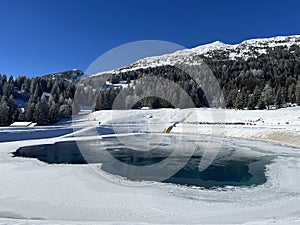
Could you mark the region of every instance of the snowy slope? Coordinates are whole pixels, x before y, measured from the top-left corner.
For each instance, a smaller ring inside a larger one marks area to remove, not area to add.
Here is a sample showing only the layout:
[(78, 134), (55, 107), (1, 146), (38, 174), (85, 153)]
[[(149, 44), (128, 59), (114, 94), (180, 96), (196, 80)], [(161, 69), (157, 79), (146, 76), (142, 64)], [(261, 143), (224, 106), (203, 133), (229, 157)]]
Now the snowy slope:
[[(299, 149), (274, 145), (267, 143), (230, 139), (223, 139), (226, 144), (237, 146), (250, 150), (261, 149), (264, 153), (279, 155), (267, 169), (268, 183), (255, 187), (228, 187), (225, 191), (217, 190), (206, 190), (170, 184), (156, 183), (145, 183), (141, 186), (125, 185), (115, 176), (116, 183), (97, 174), (87, 165), (48, 165), (35, 159), (21, 158), (12, 158), (10, 153), (14, 151), (21, 146), (41, 144), (49, 144), (59, 141), (65, 141), (75, 139), (69, 136), (38, 140), (27, 140), (5, 143), (0, 143), (0, 218), (0, 224), (98, 224), (236, 224), (299, 224), (300, 198), (300, 181), (299, 177), (300, 161)], [(139, 132), (163, 132), (165, 127), (175, 122), (181, 122), (175, 128), (174, 132), (181, 127), (183, 133), (188, 132), (192, 133), (205, 131), (207, 125), (196, 124), (200, 122), (223, 122), (222, 117), (212, 117), (217, 111), (210, 109), (160, 109), (158, 110), (100, 111), (75, 119), (74, 125), (82, 128), (83, 132), (94, 126), (105, 128), (111, 127), (128, 128), (116, 130), (120, 132), (134, 131)], [(225, 110), (225, 122), (231, 123), (240, 122), (256, 124), (243, 126), (229, 125), (228, 132), (243, 133), (251, 136), (251, 130), (264, 127), (268, 130), (280, 130), (297, 133), (299, 129), (299, 107), (269, 111), (247, 111)], [(36, 130), (32, 129), (27, 135), (34, 136)]]
[(73, 127), (85, 127), (76, 132), (76, 136), (86, 136), (95, 135), (94, 128), (99, 127), (103, 130), (103, 134), (114, 133), (164, 133), (168, 127), (177, 124), (172, 128), (171, 133), (214, 135), (223, 137), (236, 138), (265, 141), (300, 148), (300, 106), (296, 107), (284, 108), (276, 110), (244, 110), (199, 108), (189, 109), (159, 109), (137, 110), (103, 110), (87, 114), (87, 116), (73, 123)]
[(213, 53), (217, 51), (222, 51), (228, 53), (230, 59), (240, 59), (238, 58), (246, 59), (250, 57), (256, 57), (259, 55), (267, 53), (267, 47), (271, 48), (279, 46), (285, 46), (288, 48), (295, 44), (300, 46), (300, 35), (295, 35), (293, 36), (281, 36), (269, 38), (257, 39), (246, 40), (239, 44), (232, 45), (223, 43), (219, 41), (216, 41), (212, 43), (199, 46), (194, 48), (181, 50), (177, 51), (173, 53), (160, 56), (150, 57), (145, 58), (139, 60), (132, 64), (128, 66), (123, 68), (119, 68), (114, 70), (92, 75), (93, 76), (101, 75), (107, 73), (117, 73), (136, 70), (138, 69), (168, 65), (173, 65), (180, 64), (184, 63), (190, 65), (196, 65), (202, 63), (201, 56), (212, 57)]
[(211, 109), (207, 108), (193, 109), (169, 109), (147, 110), (107, 110), (95, 112), (89, 115), (89, 126), (97, 126), (100, 121), (101, 126), (114, 129), (116, 133), (163, 132), (170, 126), (176, 124), (170, 133), (197, 134), (215, 135), (217, 136), (238, 138), (267, 141), (300, 148), (300, 107), (292, 107), (290, 108), (284, 108), (276, 110), (253, 110)]
[(81, 70), (75, 69), (70, 70), (61, 72), (54, 73), (42, 76), (46, 78), (57, 79), (63, 79), (71, 82), (75, 82), (80, 80), (84, 75), (84, 74)]

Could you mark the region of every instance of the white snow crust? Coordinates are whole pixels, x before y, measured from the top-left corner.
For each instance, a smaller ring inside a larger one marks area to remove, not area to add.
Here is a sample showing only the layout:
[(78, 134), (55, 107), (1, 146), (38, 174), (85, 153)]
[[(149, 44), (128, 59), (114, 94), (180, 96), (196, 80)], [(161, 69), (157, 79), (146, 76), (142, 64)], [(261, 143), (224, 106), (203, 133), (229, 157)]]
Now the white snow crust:
[[(79, 116), (73, 123), (74, 127), (78, 128), (77, 134), (82, 134), (82, 140), (95, 125), (100, 129), (114, 128), (118, 133), (135, 132), (164, 132), (166, 126), (179, 122), (171, 131), (177, 133), (210, 134), (223, 136), (224, 142), (247, 148), (257, 148), (266, 153), (278, 155), (273, 163), (268, 165), (266, 173), (268, 177), (267, 183), (254, 187), (229, 187), (211, 190), (163, 183), (147, 182), (143, 186), (125, 185), (118, 181), (119, 177), (113, 177), (116, 182), (112, 182), (97, 174), (90, 165), (49, 165), (35, 159), (23, 158), (12, 158), (10, 153), (22, 146), (42, 144), (50, 144), (58, 141), (75, 140), (71, 135), (45, 139), (4, 142), (0, 143), (0, 224), (129, 224), (271, 224), (300, 224), (300, 156), (299, 147), (289, 147), (284, 145), (296, 146), (296, 144), (285, 140), (277, 141), (283, 145), (275, 145), (269, 142), (250, 141), (244, 139), (259, 139), (267, 141), (274, 141), (262, 136), (279, 132), (295, 135), (299, 140), (299, 130), (300, 124), (299, 113), (300, 107), (293, 107), (284, 109), (267, 111), (225, 110), (225, 120), (220, 116), (214, 116), (216, 109), (189, 109), (183, 110), (175, 109), (116, 111), (102, 111)], [(0, 132), (10, 132), (14, 136), (14, 131), (8, 128), (3, 128)], [(34, 136), (36, 128), (28, 130), (28, 136)], [(238, 122), (248, 123), (248, 125), (228, 124)], [(213, 124), (198, 124), (203, 123), (223, 123), (223, 125)], [(58, 126), (71, 126), (67, 122)], [(237, 137), (242, 139), (232, 139)]]

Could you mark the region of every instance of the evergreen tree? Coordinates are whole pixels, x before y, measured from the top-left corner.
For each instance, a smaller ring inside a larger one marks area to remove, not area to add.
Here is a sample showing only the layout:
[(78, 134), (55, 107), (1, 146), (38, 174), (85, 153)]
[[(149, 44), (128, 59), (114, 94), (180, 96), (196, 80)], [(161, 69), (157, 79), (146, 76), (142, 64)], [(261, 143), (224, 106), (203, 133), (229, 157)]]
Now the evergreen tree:
[(30, 86), (30, 93), (33, 94), (35, 92), (37, 83), (37, 77), (36, 79), (35, 77), (31, 79)]
[(47, 102), (46, 101), (44, 96), (42, 96), (41, 100), (37, 102), (33, 116), (35, 121), (40, 125), (47, 125), (49, 122), (49, 116), (48, 111), (49, 111)]
[(103, 96), (100, 92), (97, 96), (93, 109), (94, 111), (98, 111), (104, 109), (103, 102), (104, 98), (103, 100)]
[(282, 87), (277, 91), (276, 96), (276, 104), (278, 107), (282, 107), (286, 102), (285, 100), (286, 98), (286, 94), (285, 89), (286, 88)]
[(25, 121), (25, 115), (22, 109), (20, 108), (18, 108), (18, 114), (17, 121)]
[(159, 98), (155, 97), (154, 96), (151, 104), (151, 108), (156, 109), (161, 108), (161, 106)]
[(300, 106), (300, 78), (297, 83), (297, 85), (295, 91), (295, 96), (297, 105)]
[(9, 110), (9, 123), (16, 121), (18, 117), (18, 106), (13, 96), (11, 94), (7, 102), (7, 103)]
[(247, 104), (247, 108), (250, 110), (254, 110), (257, 104), (256, 99), (254, 94), (251, 94), (249, 97), (248, 103)]
[(259, 110), (262, 110), (266, 108), (266, 104), (265, 103), (264, 98), (265, 97), (261, 96), (258, 101), (257, 106)]
[(2, 100), (1, 99), (0, 106), (0, 126), (8, 126), (9, 124), (9, 109), (6, 101)]
[(69, 105), (63, 104), (65, 105), (61, 105), (59, 109), (59, 117), (60, 119), (64, 119), (69, 118), (72, 114), (72, 110)]
[(241, 91), (237, 94), (237, 95), (234, 106), (236, 109), (243, 109), (244, 102), (243, 99), (243, 95)]
[(273, 89), (271, 87), (270, 83), (267, 83), (263, 91), (261, 96), (261, 100), (263, 101), (265, 106), (269, 107), (269, 106), (274, 104), (275, 103), (275, 99)]
[(57, 104), (53, 101), (50, 106), (49, 113), (49, 119), (51, 123), (54, 123), (59, 121), (59, 108), (58, 104)]
[(35, 101), (34, 103), (32, 95), (29, 99), (29, 100), (26, 105), (25, 112), (25, 120), (28, 121), (32, 121), (33, 119), (33, 115), (35, 108)]
[(288, 90), (288, 101), (291, 103), (295, 103), (296, 101), (295, 91), (296, 87), (295, 89), (295, 84), (293, 83), (289, 85)]

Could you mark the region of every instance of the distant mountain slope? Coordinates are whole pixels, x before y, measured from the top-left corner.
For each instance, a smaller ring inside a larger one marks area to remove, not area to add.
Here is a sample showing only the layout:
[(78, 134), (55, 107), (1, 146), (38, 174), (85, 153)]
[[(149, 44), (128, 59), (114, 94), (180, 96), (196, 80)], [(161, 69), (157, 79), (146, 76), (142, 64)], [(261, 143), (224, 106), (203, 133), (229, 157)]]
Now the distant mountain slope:
[[(262, 39), (253, 39), (234, 45), (229, 45), (218, 41), (213, 43), (179, 51), (169, 54), (141, 59), (126, 67), (117, 69), (113, 71), (102, 73), (86, 78), (83, 71), (75, 69), (46, 75), (39, 77), (30, 77), (20, 76), (15, 78), (0, 74), (0, 125), (6, 126), (15, 121), (32, 121), (44, 125), (68, 118), (73, 113), (78, 111), (80, 106), (93, 106), (94, 110), (111, 109), (117, 97), (119, 109), (123, 109), (149, 107), (154, 108), (163, 108), (220, 107), (225, 102), (225, 108), (246, 109), (273, 109), (291, 106), (300, 105), (300, 36), (287, 36)], [(204, 62), (208, 65), (218, 82), (214, 82), (206, 76), (212, 73), (208, 70), (198, 68)], [(224, 102), (216, 92), (216, 87), (212, 84), (218, 84), (224, 97)], [(189, 65), (187, 72), (180, 69), (177, 64)], [(165, 79), (171, 81), (171, 86), (166, 82), (161, 81)], [(203, 89), (202, 83), (206, 84), (206, 90)], [(193, 78), (187, 73), (192, 71)], [(193, 102), (187, 106), (188, 100)], [(212, 96), (210, 101), (207, 96)], [(187, 95), (181, 95), (178, 91)], [(46, 98), (45, 93), (50, 97)]]
[(74, 70), (71, 70), (60, 72), (50, 74), (42, 76), (45, 78), (50, 78), (55, 79), (59, 78), (60, 79), (64, 79), (68, 81), (73, 81), (77, 82), (78, 81), (84, 76), (84, 72), (81, 72), (83, 71), (76, 69), (72, 69)]
[(282, 47), (287, 48), (291, 47), (292, 45), (296, 45), (300, 46), (300, 35), (296, 35), (292, 36), (281, 36), (269, 38), (256, 39), (246, 40), (239, 44), (232, 45), (223, 43), (219, 41), (216, 41), (212, 43), (199, 46), (194, 48), (181, 50), (177, 51), (173, 53), (159, 56), (143, 58), (126, 67), (116, 69), (112, 71), (99, 73), (93, 76), (101, 75), (105, 73), (119, 73), (141, 69), (143, 69), (169, 65), (173, 66), (179, 63), (184, 63), (194, 65), (196, 65), (202, 62), (203, 57), (208, 57), (213, 58), (216, 54), (221, 53), (225, 54), (227, 60), (246, 60), (250, 58), (255, 58), (263, 54), (267, 54), (267, 50), (282, 46)]
[[(96, 78), (105, 83), (105, 79), (114, 84), (125, 82), (134, 84), (122, 90), (123, 94), (127, 96), (124, 101), (136, 98), (142, 93), (151, 97), (151, 90), (156, 90), (159, 95), (164, 97), (168, 96), (174, 102), (173, 107), (181, 107), (179, 103), (184, 103), (185, 99), (180, 99), (176, 94), (177, 89), (168, 87), (158, 80), (151, 79), (151, 83), (139, 78), (151, 76), (170, 80), (180, 85), (193, 101), (196, 107), (214, 107), (208, 103), (204, 91), (199, 84), (201, 82), (206, 83), (209, 91), (214, 94), (215, 88), (211, 84), (215, 84), (208, 76), (210, 71), (201, 66), (204, 62), (210, 68), (218, 82), (225, 99), (225, 107), (229, 108), (244, 109), (271, 109), (290, 106), (296, 104), (300, 105), (300, 35), (294, 36), (278, 37), (248, 40), (238, 44), (233, 45), (225, 44), (219, 41), (189, 49), (182, 50), (169, 54), (141, 59), (126, 67), (116, 69), (112, 71), (105, 72), (92, 75), (91, 79)], [(98, 98), (98, 102), (97, 109), (110, 109), (116, 95), (115, 91), (108, 92), (106, 91), (101, 93), (101, 98)], [(170, 102), (152, 97), (142, 100), (134, 107), (171, 107)], [(192, 72), (197, 78), (197, 83), (187, 72)], [(217, 96), (215, 96), (214, 102), (218, 102)], [(181, 70), (183, 64), (185, 71)], [(100, 86), (94, 85), (95, 89)]]

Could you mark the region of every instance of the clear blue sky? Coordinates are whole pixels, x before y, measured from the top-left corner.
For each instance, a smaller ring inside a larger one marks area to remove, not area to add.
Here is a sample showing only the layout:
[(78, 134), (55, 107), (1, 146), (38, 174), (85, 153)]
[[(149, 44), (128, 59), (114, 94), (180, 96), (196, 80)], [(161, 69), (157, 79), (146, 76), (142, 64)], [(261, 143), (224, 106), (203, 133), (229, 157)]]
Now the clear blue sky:
[(143, 40), (160, 40), (173, 42), (188, 47), (192, 47), (217, 40), (229, 43), (237, 43), (250, 38), (283, 35), (300, 34), (300, 1), (296, 0), (273, 1), (255, 0), (248, 1), (238, 0), (119, 0), (7, 0), (0, 0), (0, 73), (10, 75), (41, 75), (76, 68), (84, 70), (100, 55), (113, 48), (129, 42)]

